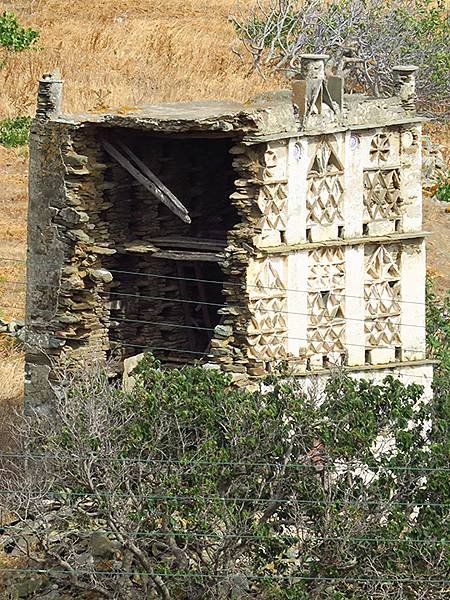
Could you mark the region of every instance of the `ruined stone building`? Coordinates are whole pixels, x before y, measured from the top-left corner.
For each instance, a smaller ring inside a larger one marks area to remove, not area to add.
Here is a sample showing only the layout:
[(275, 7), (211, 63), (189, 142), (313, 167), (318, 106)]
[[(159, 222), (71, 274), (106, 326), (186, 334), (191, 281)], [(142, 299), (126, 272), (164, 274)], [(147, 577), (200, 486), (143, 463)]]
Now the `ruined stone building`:
[(31, 134), (26, 383), (27, 402), (43, 407), (52, 395), (51, 361), (63, 352), (75, 355), (96, 352), (99, 359), (111, 357), (119, 373), (125, 359), (149, 349), (167, 366), (199, 361), (231, 373), (233, 380), (242, 385), (269, 372), (282, 361), (290, 372), (303, 377), (326, 373), (335, 365), (342, 365), (357, 376), (397, 373), (427, 386), (433, 368), (425, 355), (424, 310), (425, 255), (421, 200), (421, 124), (414, 111), (414, 67), (395, 68), (393, 97), (372, 99), (361, 94), (344, 95), (342, 78), (324, 76), (324, 56), (302, 56), (301, 67), (290, 91), (264, 95), (243, 104), (227, 102), (176, 103), (121, 109), (105, 114), (62, 114), (60, 109), (62, 81), (47, 75), (40, 82), (37, 114)]

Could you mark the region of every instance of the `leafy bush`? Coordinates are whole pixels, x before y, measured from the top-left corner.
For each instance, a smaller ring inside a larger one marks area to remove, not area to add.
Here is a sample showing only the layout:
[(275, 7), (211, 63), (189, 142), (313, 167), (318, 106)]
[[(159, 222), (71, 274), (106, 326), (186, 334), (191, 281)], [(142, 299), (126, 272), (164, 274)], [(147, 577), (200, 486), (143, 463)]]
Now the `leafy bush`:
[(448, 518), (444, 508), (450, 493), (443, 474), (425, 471), (442, 465), (442, 435), (436, 428), (431, 449), (426, 434), (434, 405), (420, 402), (421, 390), (417, 385), (405, 386), (391, 377), (380, 385), (356, 382), (342, 375), (334, 377), (323, 392), (306, 396), (295, 381), (273, 379), (255, 393), (235, 389), (223, 373), (195, 367), (165, 370), (149, 355), (137, 369), (137, 385), (130, 395), (109, 383), (107, 375), (93, 365), (78, 372), (65, 371), (62, 375), (63, 392), (55, 401), (54, 415), (28, 418), (24, 447), (28, 469), (23, 477), (15, 459), (4, 465), (3, 484), (10, 492), (5, 510), (16, 523), (6, 528), (8, 549), (24, 553), (30, 568), (48, 569), (49, 584), (58, 581), (82, 593), (95, 592), (110, 598), (143, 597), (192, 599), (223, 598), (299, 599), (305, 598), (378, 598), (411, 597), (444, 598), (443, 584), (427, 582), (447, 578), (445, 543)]
[(437, 184), (436, 196), (440, 201), (450, 202), (450, 171), (446, 178), (438, 181)]
[[(427, 488), (427, 501), (429, 505), (424, 507), (422, 528), (425, 533), (448, 538), (448, 532), (450, 528), (450, 520), (448, 506), (450, 495), (450, 479), (446, 470), (450, 464), (450, 292), (443, 298), (438, 297), (429, 286), (427, 293), (427, 339), (429, 355), (437, 361), (434, 370), (433, 390), (434, 394), (431, 417), (433, 425), (430, 434), (430, 454), (429, 463), (432, 468), (438, 469), (428, 483)], [(433, 508), (431, 504), (446, 501), (447, 506), (437, 506)]]
[(366, 89), (375, 95), (382, 95), (392, 91), (392, 67), (397, 64), (413, 63), (420, 68), (418, 91), (421, 100), (440, 102), (449, 95), (450, 83), (450, 19), (443, 0), (391, 0), (384, 2), (373, 0), (340, 0), (334, 3), (323, 0), (307, 0), (300, 5), (294, 0), (273, 0), (268, 9), (259, 3), (249, 14), (231, 18), (252, 59), (252, 69), (295, 69), (300, 53), (330, 53), (329, 67), (345, 73), (352, 89)]
[(0, 121), (0, 144), (7, 147), (14, 147), (24, 145), (28, 143), (30, 125), (32, 121), (31, 117), (22, 116), (11, 119)]
[[(450, 289), (442, 299), (433, 291), (431, 281), (427, 286), (427, 342), (429, 355), (437, 360), (437, 366), (435, 369), (435, 374), (449, 377), (449, 384), (450, 383)], [(450, 385), (440, 390), (442, 392), (446, 393), (450, 391)]]
[(17, 16), (11, 12), (4, 12), (0, 17), (0, 46), (12, 51), (21, 51), (32, 47), (36, 42), (39, 36), (39, 32), (31, 28), (23, 28), (18, 22)]

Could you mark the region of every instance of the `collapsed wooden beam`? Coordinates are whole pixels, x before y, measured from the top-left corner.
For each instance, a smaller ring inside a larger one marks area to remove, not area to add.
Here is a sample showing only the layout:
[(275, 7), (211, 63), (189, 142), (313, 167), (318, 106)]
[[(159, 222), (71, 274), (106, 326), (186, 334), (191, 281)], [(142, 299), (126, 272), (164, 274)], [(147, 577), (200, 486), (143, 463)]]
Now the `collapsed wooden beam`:
[(185, 223), (192, 223), (187, 209), (178, 199), (150, 169), (122, 142), (117, 142), (121, 149), (129, 158), (128, 158), (112, 144), (108, 141), (104, 139), (103, 146), (107, 153), (113, 158), (138, 182), (155, 196), (158, 200), (164, 204), (177, 216)]

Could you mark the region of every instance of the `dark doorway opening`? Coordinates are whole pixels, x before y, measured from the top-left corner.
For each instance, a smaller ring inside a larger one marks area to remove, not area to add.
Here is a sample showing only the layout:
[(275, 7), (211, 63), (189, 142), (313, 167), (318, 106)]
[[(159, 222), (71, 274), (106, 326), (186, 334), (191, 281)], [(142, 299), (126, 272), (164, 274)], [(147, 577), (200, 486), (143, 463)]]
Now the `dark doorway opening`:
[(215, 326), (221, 322), (220, 309), (224, 306), (223, 284), (226, 279), (221, 267), (229, 232), (238, 221), (238, 215), (229, 198), (234, 190), (235, 175), (229, 150), (236, 142), (228, 138), (165, 135), (120, 129), (99, 134), (113, 144), (117, 138), (155, 175), (186, 208), (191, 222), (187, 223), (145, 188), (120, 164), (105, 153), (106, 170), (104, 192), (108, 208), (100, 215), (108, 230), (114, 254), (105, 256), (103, 265), (113, 273), (114, 279), (110, 287), (110, 338), (121, 348), (124, 358), (149, 349), (165, 363), (187, 362), (201, 358), (208, 350)]

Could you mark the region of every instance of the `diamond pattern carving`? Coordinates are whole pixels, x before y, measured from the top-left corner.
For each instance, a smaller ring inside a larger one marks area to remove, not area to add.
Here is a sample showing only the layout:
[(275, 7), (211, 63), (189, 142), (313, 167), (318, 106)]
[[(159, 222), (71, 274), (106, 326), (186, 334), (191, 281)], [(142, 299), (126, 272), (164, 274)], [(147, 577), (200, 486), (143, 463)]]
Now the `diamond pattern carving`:
[(327, 355), (331, 353), (343, 353), (345, 349), (345, 321), (344, 316), (345, 300), (344, 296), (345, 282), (344, 248), (319, 248), (310, 253), (310, 265), (308, 279), (308, 313), (309, 317), (308, 330), (308, 353)]
[(286, 304), (283, 298), (275, 299), (260, 300), (253, 303), (252, 306), (252, 316), (250, 322), (249, 329), (249, 333), (256, 334), (262, 331), (269, 332), (283, 332), (286, 328), (286, 316), (284, 313), (286, 309)]
[(306, 203), (307, 209), (307, 222), (308, 226), (315, 225), (327, 225), (342, 222), (343, 194), (343, 183), (342, 178), (343, 170), (343, 166), (331, 144), (326, 141), (322, 141), (318, 147), (310, 168), (308, 175), (308, 190)]
[(381, 246), (377, 248), (370, 247), (366, 248), (366, 279), (364, 291), (365, 295), (365, 310), (366, 316), (365, 327), (366, 347), (371, 348), (382, 346), (394, 347), (401, 345), (400, 332), (400, 251), (397, 246)]
[(308, 278), (308, 284), (311, 291), (329, 290), (336, 289), (344, 289), (344, 283), (345, 270), (344, 261), (344, 252), (342, 247), (338, 247), (330, 248), (326, 247), (313, 250), (310, 254), (310, 264)]
[(282, 231), (286, 230), (287, 212), (287, 184), (283, 183), (265, 184), (261, 189), (258, 198), (258, 206), (262, 214), (260, 225), (261, 229), (272, 229)]
[(390, 219), (399, 217), (402, 212), (403, 201), (400, 192), (400, 173), (398, 169), (382, 169), (373, 171), (364, 171), (364, 214), (365, 220)]
[(255, 261), (258, 266), (258, 271), (254, 285), (249, 288), (250, 301), (249, 305), (251, 316), (248, 328), (248, 351), (249, 357), (259, 360), (279, 360), (285, 358), (286, 354), (287, 328), (287, 307), (286, 288), (282, 274), (279, 270), (280, 265), (269, 258)]

